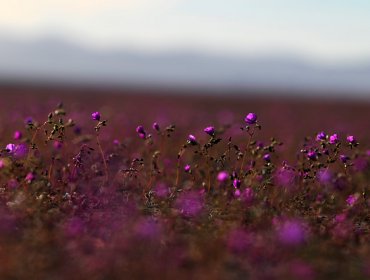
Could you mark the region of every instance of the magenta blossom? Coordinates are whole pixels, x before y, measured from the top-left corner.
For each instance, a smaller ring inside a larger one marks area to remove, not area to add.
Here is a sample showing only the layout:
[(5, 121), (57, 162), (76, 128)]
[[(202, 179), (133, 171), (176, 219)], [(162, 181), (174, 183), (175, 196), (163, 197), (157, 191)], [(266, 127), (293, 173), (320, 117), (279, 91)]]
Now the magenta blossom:
[(16, 140), (18, 140), (22, 138), (22, 132), (18, 131), (15, 131), (13, 135), (13, 138)]
[(337, 134), (334, 134), (329, 137), (329, 142), (330, 144), (334, 144), (338, 143), (339, 139)]
[(211, 136), (213, 136), (215, 132), (215, 128), (212, 126), (208, 126), (210, 127), (206, 127), (204, 130), (205, 133)]
[(247, 124), (252, 125), (256, 123), (257, 121), (257, 115), (254, 113), (250, 113), (246, 115), (245, 119), (244, 119)]
[(27, 183), (31, 183), (35, 178), (35, 176), (33, 172), (29, 172), (26, 176), (25, 179)]
[(229, 176), (227, 172), (225, 171), (220, 171), (217, 176), (217, 180), (220, 182), (223, 182), (227, 180)]
[(186, 164), (184, 168), (185, 172), (189, 173), (191, 171), (191, 167), (188, 163), (187, 166)]
[(98, 112), (93, 112), (91, 115), (92, 119), (98, 121), (100, 121), (101, 117), (100, 113)]
[(346, 138), (349, 143), (351, 144), (355, 144), (356, 142), (356, 140), (354, 136), (352, 135), (348, 136), (346, 137), (348, 138)]
[(195, 136), (190, 134), (188, 137), (187, 143), (188, 142), (189, 144), (196, 145), (197, 143), (197, 141)]
[(241, 184), (241, 180), (237, 179), (235, 179), (234, 178), (233, 183), (234, 188), (237, 188), (235, 189), (240, 188)]
[(8, 143), (10, 144), (7, 144), (5, 149), (6, 149), (7, 152), (11, 154), (15, 152), (16, 146), (16, 145), (12, 143)]
[(317, 141), (321, 141), (326, 139), (326, 134), (323, 132), (319, 132), (316, 137), (316, 138)]
[(139, 135), (140, 138), (145, 139), (146, 137), (146, 132), (143, 126), (141, 125), (139, 125), (136, 129), (136, 131)]
[(156, 122), (154, 122), (152, 126), (153, 129), (157, 131), (161, 130), (160, 129), (159, 124)]
[(359, 197), (358, 194), (351, 194), (353, 195), (349, 195), (346, 200), (347, 205), (351, 207), (354, 206), (357, 201)]

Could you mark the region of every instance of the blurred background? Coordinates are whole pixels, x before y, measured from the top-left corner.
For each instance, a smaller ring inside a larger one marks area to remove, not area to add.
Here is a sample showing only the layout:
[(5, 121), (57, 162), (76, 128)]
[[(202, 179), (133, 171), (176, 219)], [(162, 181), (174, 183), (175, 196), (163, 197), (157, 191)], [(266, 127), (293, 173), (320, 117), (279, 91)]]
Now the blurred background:
[(100, 88), (123, 88), (128, 87), (182, 89), (198, 89), (197, 93), (223, 93), (270, 95), (314, 96), (370, 100), (370, 1), (364, 0), (164, 0), (18, 0), (11, 1), (0, 0), (0, 84), (5, 85), (51, 85), (86, 86)]

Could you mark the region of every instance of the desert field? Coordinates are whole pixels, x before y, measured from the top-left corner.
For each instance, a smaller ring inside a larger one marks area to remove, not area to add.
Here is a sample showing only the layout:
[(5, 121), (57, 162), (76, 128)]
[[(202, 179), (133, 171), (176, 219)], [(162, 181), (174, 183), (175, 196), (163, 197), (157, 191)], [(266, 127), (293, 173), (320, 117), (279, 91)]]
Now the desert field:
[(183, 90), (116, 89), (38, 86), (0, 86), (1, 105), (0, 116), (0, 279), (279, 279), (370, 279), (370, 102), (316, 98), (280, 97), (257, 92), (241, 95), (226, 90), (215, 95)]

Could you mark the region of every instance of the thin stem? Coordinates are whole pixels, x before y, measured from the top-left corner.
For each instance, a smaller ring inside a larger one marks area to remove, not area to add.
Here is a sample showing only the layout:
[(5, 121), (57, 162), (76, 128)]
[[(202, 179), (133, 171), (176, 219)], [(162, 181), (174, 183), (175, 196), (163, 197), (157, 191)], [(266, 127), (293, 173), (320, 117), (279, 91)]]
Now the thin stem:
[(180, 158), (179, 156), (177, 163), (177, 169), (176, 176), (175, 187), (178, 187), (179, 181), (180, 166)]
[[(34, 145), (36, 138), (37, 135), (39, 131), (43, 127), (48, 123), (46, 122), (41, 125), (42, 126), (36, 127), (36, 130), (33, 135), (31, 141), (31, 145)], [(31, 149), (28, 150), (27, 158), (27, 162), (29, 162), (31, 154)]]
[(105, 174), (105, 181), (104, 183), (108, 182), (109, 179), (108, 168), (104, 153), (99, 139), (99, 135), (97, 132), (96, 136), (97, 144), (99, 148), (99, 152), (100, 151), (104, 166)]
[(254, 134), (255, 130), (255, 126), (254, 125), (252, 132), (248, 134), (250, 135), (249, 140), (246, 147), (243, 155), (242, 162), (240, 168), (240, 173), (242, 173), (247, 152), (249, 150), (250, 144)]

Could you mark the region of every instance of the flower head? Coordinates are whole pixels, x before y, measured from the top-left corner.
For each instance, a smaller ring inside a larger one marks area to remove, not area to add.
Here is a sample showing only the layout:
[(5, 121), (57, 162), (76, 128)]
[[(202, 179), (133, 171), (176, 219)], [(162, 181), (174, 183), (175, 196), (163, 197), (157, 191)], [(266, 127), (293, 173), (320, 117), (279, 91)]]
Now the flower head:
[(139, 125), (136, 129), (136, 131), (139, 135), (140, 138), (145, 139), (146, 137), (146, 133), (144, 127), (141, 125)]
[(26, 182), (31, 183), (35, 178), (35, 174), (34, 176), (33, 172), (29, 172), (26, 176), (25, 178)]
[(339, 160), (340, 159), (342, 163), (347, 163), (347, 162), (349, 159), (349, 157), (345, 155), (343, 155), (343, 154), (339, 156)]
[(14, 156), (19, 159), (22, 158), (26, 156), (28, 152), (28, 146), (26, 144), (22, 143), (18, 145), (17, 144), (13, 153)]
[(346, 138), (348, 142), (352, 144), (356, 142), (355, 137), (351, 135), (350, 136), (346, 136), (348, 137)]
[(190, 134), (188, 137), (187, 143), (188, 142), (189, 144), (196, 145), (197, 143), (197, 141), (195, 136)]
[(209, 126), (205, 128), (204, 131), (206, 133), (211, 136), (213, 136), (215, 132), (215, 128), (213, 126)]
[(13, 138), (16, 140), (18, 140), (22, 138), (22, 133), (19, 131), (15, 131), (13, 135)]
[(318, 141), (325, 140), (326, 138), (326, 134), (322, 131), (318, 133), (316, 137), (317, 142)]
[(154, 122), (152, 126), (153, 129), (157, 131), (161, 130), (160, 129), (159, 124), (156, 122)]
[(338, 143), (338, 141), (339, 139), (337, 134), (334, 134), (329, 137), (329, 142), (330, 144), (334, 144)]
[(184, 168), (185, 172), (189, 173), (191, 171), (191, 167), (188, 163), (187, 166), (186, 164)]
[(98, 112), (93, 112), (91, 115), (93, 120), (100, 121), (101, 117), (100, 113)]
[(346, 200), (347, 205), (351, 207), (355, 204), (358, 199), (358, 195), (354, 194), (355, 195), (349, 195)]
[(248, 114), (247, 114), (245, 118), (245, 122), (250, 125), (255, 124), (257, 120), (257, 115), (254, 113), (250, 113)]
[(34, 122), (33, 121), (32, 117), (27, 117), (27, 119), (26, 117), (24, 121), (26, 125), (30, 125)]
[(12, 154), (13, 153), (15, 152), (16, 146), (15, 144), (11, 143), (10, 143), (6, 145), (6, 148), (5, 148), (7, 152)]
[(233, 184), (234, 188), (240, 188), (241, 184), (241, 181), (240, 180), (235, 178), (233, 181)]
[(227, 180), (229, 176), (227, 172), (225, 171), (220, 171), (217, 176), (217, 180), (220, 182), (223, 182)]
[(263, 158), (266, 162), (270, 162), (271, 161), (271, 157), (270, 154), (265, 154), (263, 157)]
[(309, 151), (307, 154), (308, 159), (313, 160), (313, 161), (317, 160), (317, 153), (314, 151)]

